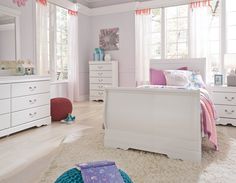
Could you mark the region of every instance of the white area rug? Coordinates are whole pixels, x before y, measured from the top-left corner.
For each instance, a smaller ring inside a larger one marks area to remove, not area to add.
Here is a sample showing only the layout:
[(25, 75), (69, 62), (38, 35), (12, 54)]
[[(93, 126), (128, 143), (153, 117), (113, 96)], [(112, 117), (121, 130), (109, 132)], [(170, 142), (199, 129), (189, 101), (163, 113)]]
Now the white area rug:
[(195, 164), (193, 163), (170, 159), (163, 155), (133, 150), (126, 151), (108, 148), (104, 148), (103, 143), (103, 138), (104, 134), (101, 128), (102, 121), (100, 115), (97, 119), (96, 115), (92, 115), (93, 120), (89, 119), (86, 119), (88, 125), (94, 128), (86, 130), (82, 137), (71, 143), (66, 143), (62, 145), (56, 157), (44, 175), (40, 182), (44, 182), (51, 183), (55, 181), (57, 177), (61, 175), (65, 171), (73, 167), (77, 163), (101, 160), (111, 160), (116, 162), (119, 168), (127, 172), (135, 183), (194, 183), (198, 182), (205, 183), (236, 183), (236, 127), (218, 127), (218, 138), (220, 151), (216, 152), (210, 148), (208, 143), (203, 141), (203, 156), (201, 164)]

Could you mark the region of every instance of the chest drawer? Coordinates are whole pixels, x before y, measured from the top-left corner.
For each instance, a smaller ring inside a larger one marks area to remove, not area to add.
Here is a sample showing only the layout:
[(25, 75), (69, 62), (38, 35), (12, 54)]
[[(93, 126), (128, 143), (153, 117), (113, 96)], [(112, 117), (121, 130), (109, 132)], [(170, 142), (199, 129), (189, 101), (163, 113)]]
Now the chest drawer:
[(230, 105), (236, 105), (236, 93), (228, 93), (230, 92), (225, 93), (221, 92), (223, 93), (219, 92), (213, 92), (213, 99), (215, 104), (219, 104)]
[(16, 97), (30, 95), (34, 94), (45, 93), (50, 91), (49, 88), (50, 84), (49, 81), (44, 81), (40, 82), (35, 82), (21, 83), (17, 83), (12, 85), (12, 97)]
[(17, 112), (12, 113), (12, 126), (16, 126), (19, 125), (36, 120), (50, 116), (50, 106), (48, 105), (44, 106), (43, 106), (30, 109)]
[(90, 67), (90, 71), (108, 71), (112, 70), (112, 65), (110, 64), (96, 64), (98, 65), (94, 64), (91, 64)]
[(0, 114), (3, 114), (10, 113), (10, 99), (3, 99), (5, 100), (0, 100)]
[(103, 90), (107, 87), (111, 87), (113, 85), (111, 84), (90, 84), (90, 90)]
[(222, 117), (225, 118), (236, 118), (236, 106), (229, 106), (219, 105), (215, 105), (215, 106), (218, 116), (222, 118)]
[(50, 97), (49, 93), (44, 93), (46, 94), (41, 94), (33, 95), (22, 97), (13, 98), (12, 101), (12, 110), (13, 112), (21, 110), (28, 109), (34, 107), (36, 107), (44, 105), (49, 105)]
[(99, 84), (112, 84), (112, 78), (90, 78), (90, 83)]
[(105, 91), (101, 90), (100, 91), (98, 90), (93, 90), (95, 91), (90, 91), (90, 95), (94, 97), (98, 97), (103, 98), (105, 94)]
[(11, 125), (10, 120), (10, 114), (6, 114), (4, 115), (0, 115), (0, 130), (1, 130), (5, 129), (10, 128), (10, 123)]
[(3, 84), (1, 85), (0, 86), (0, 99), (3, 99), (10, 98), (10, 90), (11, 92), (10, 88), (10, 84)]
[(90, 77), (98, 77), (102, 78), (103, 77), (107, 78), (108, 76), (108, 78), (111, 77), (112, 77), (112, 71), (91, 71), (90, 73)]

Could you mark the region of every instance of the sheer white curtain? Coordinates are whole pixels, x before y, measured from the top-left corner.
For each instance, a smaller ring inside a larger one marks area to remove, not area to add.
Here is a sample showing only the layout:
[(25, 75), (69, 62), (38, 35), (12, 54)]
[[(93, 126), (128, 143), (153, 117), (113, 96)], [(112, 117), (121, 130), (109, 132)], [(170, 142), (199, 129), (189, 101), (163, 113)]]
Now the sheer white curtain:
[(37, 58), (37, 64), (36, 62), (37, 68), (37, 73), (42, 75), (49, 74), (50, 69), (49, 52), (49, 26), (49, 7), (38, 2), (36, 4), (36, 38)]
[(209, 7), (199, 7), (201, 8), (197, 8), (193, 9), (190, 13), (191, 23), (190, 27), (191, 29), (191, 56), (193, 58), (206, 58), (207, 62), (207, 80), (211, 80), (211, 61), (212, 63), (211, 54), (210, 39), (211, 35), (210, 33), (213, 20), (212, 12), (211, 11)]
[(78, 57), (78, 16), (76, 15), (69, 15), (69, 30), (68, 34), (69, 40), (69, 54), (68, 73), (68, 94), (71, 101), (74, 101), (76, 97), (75, 88), (78, 87), (78, 76), (79, 72), (78, 63), (79, 62)]
[(136, 84), (139, 85), (144, 84), (149, 82), (149, 67), (150, 57), (151, 33), (151, 16), (150, 9), (147, 9), (143, 10), (138, 10), (136, 11), (135, 20), (135, 74)]

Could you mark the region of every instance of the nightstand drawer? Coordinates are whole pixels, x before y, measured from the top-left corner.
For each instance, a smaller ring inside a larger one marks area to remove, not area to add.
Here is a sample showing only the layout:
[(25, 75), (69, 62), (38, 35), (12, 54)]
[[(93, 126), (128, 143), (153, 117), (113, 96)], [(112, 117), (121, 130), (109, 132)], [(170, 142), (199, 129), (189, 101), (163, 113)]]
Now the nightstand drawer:
[(102, 90), (106, 88), (106, 87), (110, 87), (113, 85), (111, 84), (90, 84), (90, 90)]
[(90, 83), (99, 84), (112, 84), (112, 78), (92, 78), (91, 76), (90, 81)]
[(236, 105), (236, 93), (228, 93), (230, 92), (225, 93), (217, 92), (213, 92), (213, 99), (215, 104), (219, 104), (230, 105)]
[(218, 115), (218, 117), (225, 118), (236, 118), (236, 106), (229, 106), (219, 105), (215, 105), (216, 110)]

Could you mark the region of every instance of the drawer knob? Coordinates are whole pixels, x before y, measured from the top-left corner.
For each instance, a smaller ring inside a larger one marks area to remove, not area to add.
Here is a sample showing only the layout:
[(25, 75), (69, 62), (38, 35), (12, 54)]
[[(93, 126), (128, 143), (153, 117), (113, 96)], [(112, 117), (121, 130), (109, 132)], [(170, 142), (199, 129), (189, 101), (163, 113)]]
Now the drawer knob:
[(31, 104), (34, 104), (38, 101), (35, 99), (33, 100), (29, 100), (30, 105)]
[(104, 80), (102, 79), (98, 79), (99, 82), (102, 82)]
[(98, 73), (99, 76), (102, 76), (104, 74), (102, 73)]
[(226, 108), (225, 111), (227, 114), (233, 114), (235, 111), (234, 110), (228, 111)]
[(226, 95), (225, 99), (228, 101), (233, 101), (234, 99), (234, 97), (228, 98)]
[(102, 69), (104, 67), (102, 66), (98, 66), (99, 69)]
[(31, 91), (33, 91), (38, 88), (35, 86), (30, 86), (29, 89)]
[(35, 113), (29, 113), (29, 116), (32, 118), (36, 116), (37, 114), (37, 112), (33, 112)]

